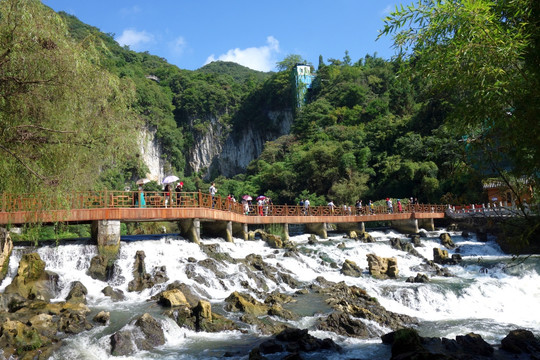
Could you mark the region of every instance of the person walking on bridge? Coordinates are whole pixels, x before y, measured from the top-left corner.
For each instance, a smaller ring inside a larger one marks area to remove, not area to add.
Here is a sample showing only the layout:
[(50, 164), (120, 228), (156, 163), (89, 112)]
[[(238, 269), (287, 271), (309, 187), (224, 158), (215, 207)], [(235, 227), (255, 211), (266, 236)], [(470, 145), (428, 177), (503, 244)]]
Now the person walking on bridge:
[(212, 206), (213, 209), (215, 205), (215, 196), (217, 192), (217, 190), (215, 186), (215, 182), (212, 182), (210, 187), (209, 188), (209, 192), (211, 196)]

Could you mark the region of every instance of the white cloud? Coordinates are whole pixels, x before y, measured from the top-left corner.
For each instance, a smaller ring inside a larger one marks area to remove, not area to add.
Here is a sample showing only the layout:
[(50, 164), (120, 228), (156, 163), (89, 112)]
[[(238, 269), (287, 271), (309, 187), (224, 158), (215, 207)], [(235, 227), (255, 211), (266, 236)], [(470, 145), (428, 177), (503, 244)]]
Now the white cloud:
[(395, 9), (395, 5), (391, 4), (389, 6), (388, 4), (384, 10), (382, 10), (381, 15), (387, 16), (391, 14)]
[(144, 44), (150, 43), (154, 41), (154, 36), (146, 31), (137, 31), (134, 29), (125, 29), (119, 37), (116, 38), (116, 41), (122, 46), (128, 45), (131, 49), (136, 51), (141, 50), (141, 46)]
[(140, 13), (142, 12), (142, 9), (137, 5), (135, 5), (131, 7), (125, 7), (121, 9), (120, 10), (120, 14), (125, 17)]
[(267, 44), (259, 47), (252, 47), (244, 49), (235, 48), (228, 51), (224, 54), (220, 55), (216, 58), (214, 54), (210, 55), (206, 60), (205, 65), (213, 61), (217, 60), (234, 62), (252, 69), (262, 71), (271, 71), (275, 68), (276, 56), (280, 51), (279, 46), (279, 41), (272, 36), (267, 36)]
[(179, 36), (171, 42), (169, 43), (169, 47), (170, 49), (173, 53), (174, 54), (178, 56), (183, 54), (187, 47), (187, 43), (185, 39), (181, 36)]

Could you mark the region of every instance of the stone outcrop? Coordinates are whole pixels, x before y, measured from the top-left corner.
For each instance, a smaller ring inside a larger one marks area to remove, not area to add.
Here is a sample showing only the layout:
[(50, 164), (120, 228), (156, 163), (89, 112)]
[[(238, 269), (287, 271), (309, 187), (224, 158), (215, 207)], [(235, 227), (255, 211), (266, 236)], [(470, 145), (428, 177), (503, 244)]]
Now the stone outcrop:
[(378, 303), (377, 299), (369, 296), (365, 290), (355, 286), (349, 286), (342, 282), (337, 284), (326, 281), (323, 277), (316, 280), (323, 287), (319, 288), (315, 287), (314, 290), (323, 294), (326, 298), (326, 303), (336, 311), (325, 318), (319, 319), (317, 325), (317, 329), (334, 332), (342, 335), (361, 338), (368, 338), (381, 335), (376, 328), (367, 325), (363, 322), (358, 320), (358, 318), (369, 320), (378, 323), (383, 327), (394, 329), (398, 329), (416, 323), (416, 319), (408, 316), (387, 311), (383, 306)]
[(168, 280), (164, 266), (154, 269), (154, 276), (146, 272), (146, 268), (144, 260), (145, 259), (145, 255), (144, 251), (137, 251), (135, 256), (135, 260), (133, 270), (133, 277), (135, 278), (128, 283), (128, 291), (132, 291), (139, 292), (145, 289), (150, 288), (157, 284), (165, 282)]
[(330, 352), (341, 352), (341, 347), (338, 345), (330, 338), (320, 339), (316, 338), (309, 334), (307, 329), (286, 328), (274, 337), (265, 341), (251, 351), (249, 357), (250, 360), (258, 359), (262, 359), (261, 354), (272, 354), (285, 352), (289, 353), (279, 358), (288, 359), (301, 359), (299, 353), (304, 352), (306, 353), (326, 350)]
[(407, 278), (406, 282), (411, 283), (428, 283), (429, 281), (429, 279), (427, 275), (418, 273), (415, 277), (410, 276), (412, 277)]
[(141, 350), (151, 350), (158, 346), (165, 344), (165, 338), (163, 330), (160, 323), (157, 320), (147, 313), (145, 313), (130, 323), (135, 327), (135, 330), (121, 330), (110, 336), (111, 350), (111, 354), (115, 356), (129, 356)]
[(404, 242), (398, 238), (391, 238), (390, 241), (391, 247), (397, 250), (399, 250), (407, 252), (413, 255), (418, 257), (423, 258), (423, 257), (414, 247), (410, 242)]
[(114, 271), (114, 260), (110, 259), (103, 255), (95, 255), (91, 260), (90, 266), (87, 272), (89, 276), (95, 279), (100, 280), (105, 282), (111, 279), (112, 275)]
[(40, 257), (38, 253), (30, 253), (23, 255), (19, 263), (17, 274), (10, 285), (5, 288), (5, 294), (17, 294), (24, 298), (31, 300), (41, 300), (48, 301), (55, 296), (57, 290), (58, 276), (57, 274), (45, 270), (46, 263)]
[(114, 301), (121, 301), (125, 299), (125, 296), (122, 290), (118, 289), (114, 289), (110, 286), (108, 286), (101, 290), (104, 295), (109, 297)]
[(13, 247), (13, 243), (10, 236), (9, 232), (5, 229), (0, 227), (0, 285), (7, 274), (9, 267), (9, 261)]
[(167, 307), (176, 307), (185, 305), (190, 306), (186, 299), (183, 293), (178, 289), (173, 289), (171, 290), (167, 290), (159, 294), (158, 304)]
[(457, 254), (452, 254), (452, 257), (450, 258), (447, 250), (445, 250), (437, 248), (433, 248), (433, 258), (434, 258), (433, 262), (438, 264), (445, 265), (453, 265), (457, 264), (462, 260), (461, 255)]
[(370, 275), (380, 279), (391, 278), (396, 278), (399, 272), (397, 264), (397, 259), (393, 257), (391, 258), (383, 258), (379, 257), (374, 254), (367, 254), (368, 268)]
[[(510, 332), (501, 342), (501, 346), (494, 347), (482, 339), (480, 335), (473, 333), (456, 336), (455, 340), (444, 338), (424, 338), (419, 336), (416, 330), (409, 328), (404, 328), (381, 336), (383, 343), (392, 346), (391, 350), (392, 354), (391, 360), (406, 359), (425, 359), (458, 360), (493, 359), (503, 360), (518, 359), (539, 359), (537, 355), (540, 350), (540, 344), (538, 339), (531, 333), (525, 330), (515, 330)], [(520, 337), (519, 345), (513, 341)], [(512, 345), (508, 346), (508, 339), (514, 339), (510, 341)]]
[(455, 249), (456, 246), (452, 240), (450, 235), (447, 233), (442, 233), (439, 237), (442, 245), (447, 248), (453, 250), (451, 249)]
[(227, 311), (238, 312), (242, 312), (250, 314), (257, 316), (264, 315), (268, 313), (269, 307), (255, 299), (249, 294), (241, 294), (235, 291), (225, 299), (225, 308)]
[(362, 275), (362, 269), (354, 262), (350, 260), (346, 259), (342, 266), (341, 273), (348, 276), (355, 277), (361, 277)]

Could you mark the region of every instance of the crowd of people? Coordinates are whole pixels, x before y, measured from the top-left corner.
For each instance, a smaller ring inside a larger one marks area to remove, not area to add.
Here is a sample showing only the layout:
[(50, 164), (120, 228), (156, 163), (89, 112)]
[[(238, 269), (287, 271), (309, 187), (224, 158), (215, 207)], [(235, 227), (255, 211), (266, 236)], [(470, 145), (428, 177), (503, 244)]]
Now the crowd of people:
[[(331, 199), (327, 204), (329, 213), (333, 215), (337, 214), (342, 215), (372, 215), (376, 213), (381, 213), (381, 205), (376, 206), (372, 200), (369, 200), (367, 204), (363, 204), (362, 200), (358, 199), (353, 206), (346, 204), (341, 204), (341, 212)], [(254, 201), (252, 197), (248, 195), (243, 195), (241, 199), (242, 209), (242, 214), (251, 215), (265, 216), (273, 214), (273, 204), (271, 198), (261, 195), (257, 196)], [(165, 207), (183, 205), (183, 187), (184, 183), (180, 181), (175, 185), (170, 183), (164, 184), (163, 194)], [(406, 204), (410, 208), (411, 205), (419, 204), (417, 198), (409, 197), (411, 198), (403, 200), (388, 197), (383, 201), (386, 206), (386, 212), (390, 214), (404, 212)], [(306, 197), (301, 199), (298, 203), (300, 213), (303, 215), (313, 215), (310, 199)], [(143, 184), (140, 184), (135, 199), (135, 205), (141, 207), (146, 207)], [(208, 193), (211, 198), (211, 207), (215, 208), (218, 195), (218, 190), (214, 181), (208, 188)], [(233, 210), (237, 201), (234, 195), (229, 193), (226, 198), (226, 205), (229, 210)]]

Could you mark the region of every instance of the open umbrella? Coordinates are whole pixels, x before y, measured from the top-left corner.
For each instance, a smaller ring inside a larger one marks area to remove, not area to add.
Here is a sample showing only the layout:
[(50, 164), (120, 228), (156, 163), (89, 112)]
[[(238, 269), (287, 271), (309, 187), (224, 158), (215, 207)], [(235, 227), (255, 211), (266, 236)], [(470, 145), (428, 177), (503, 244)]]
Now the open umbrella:
[(178, 176), (170, 175), (163, 179), (162, 184), (167, 184), (175, 182), (179, 180)]
[(256, 201), (263, 200), (267, 199), (265, 198), (267, 197), (263, 195), (259, 195), (256, 199)]
[(244, 195), (242, 198), (243, 200), (250, 201), (252, 200), (252, 197), (248, 195)]
[(142, 185), (147, 183), (151, 181), (152, 180), (150, 180), (146, 178), (143, 178), (136, 181), (137, 186), (138, 185)]

